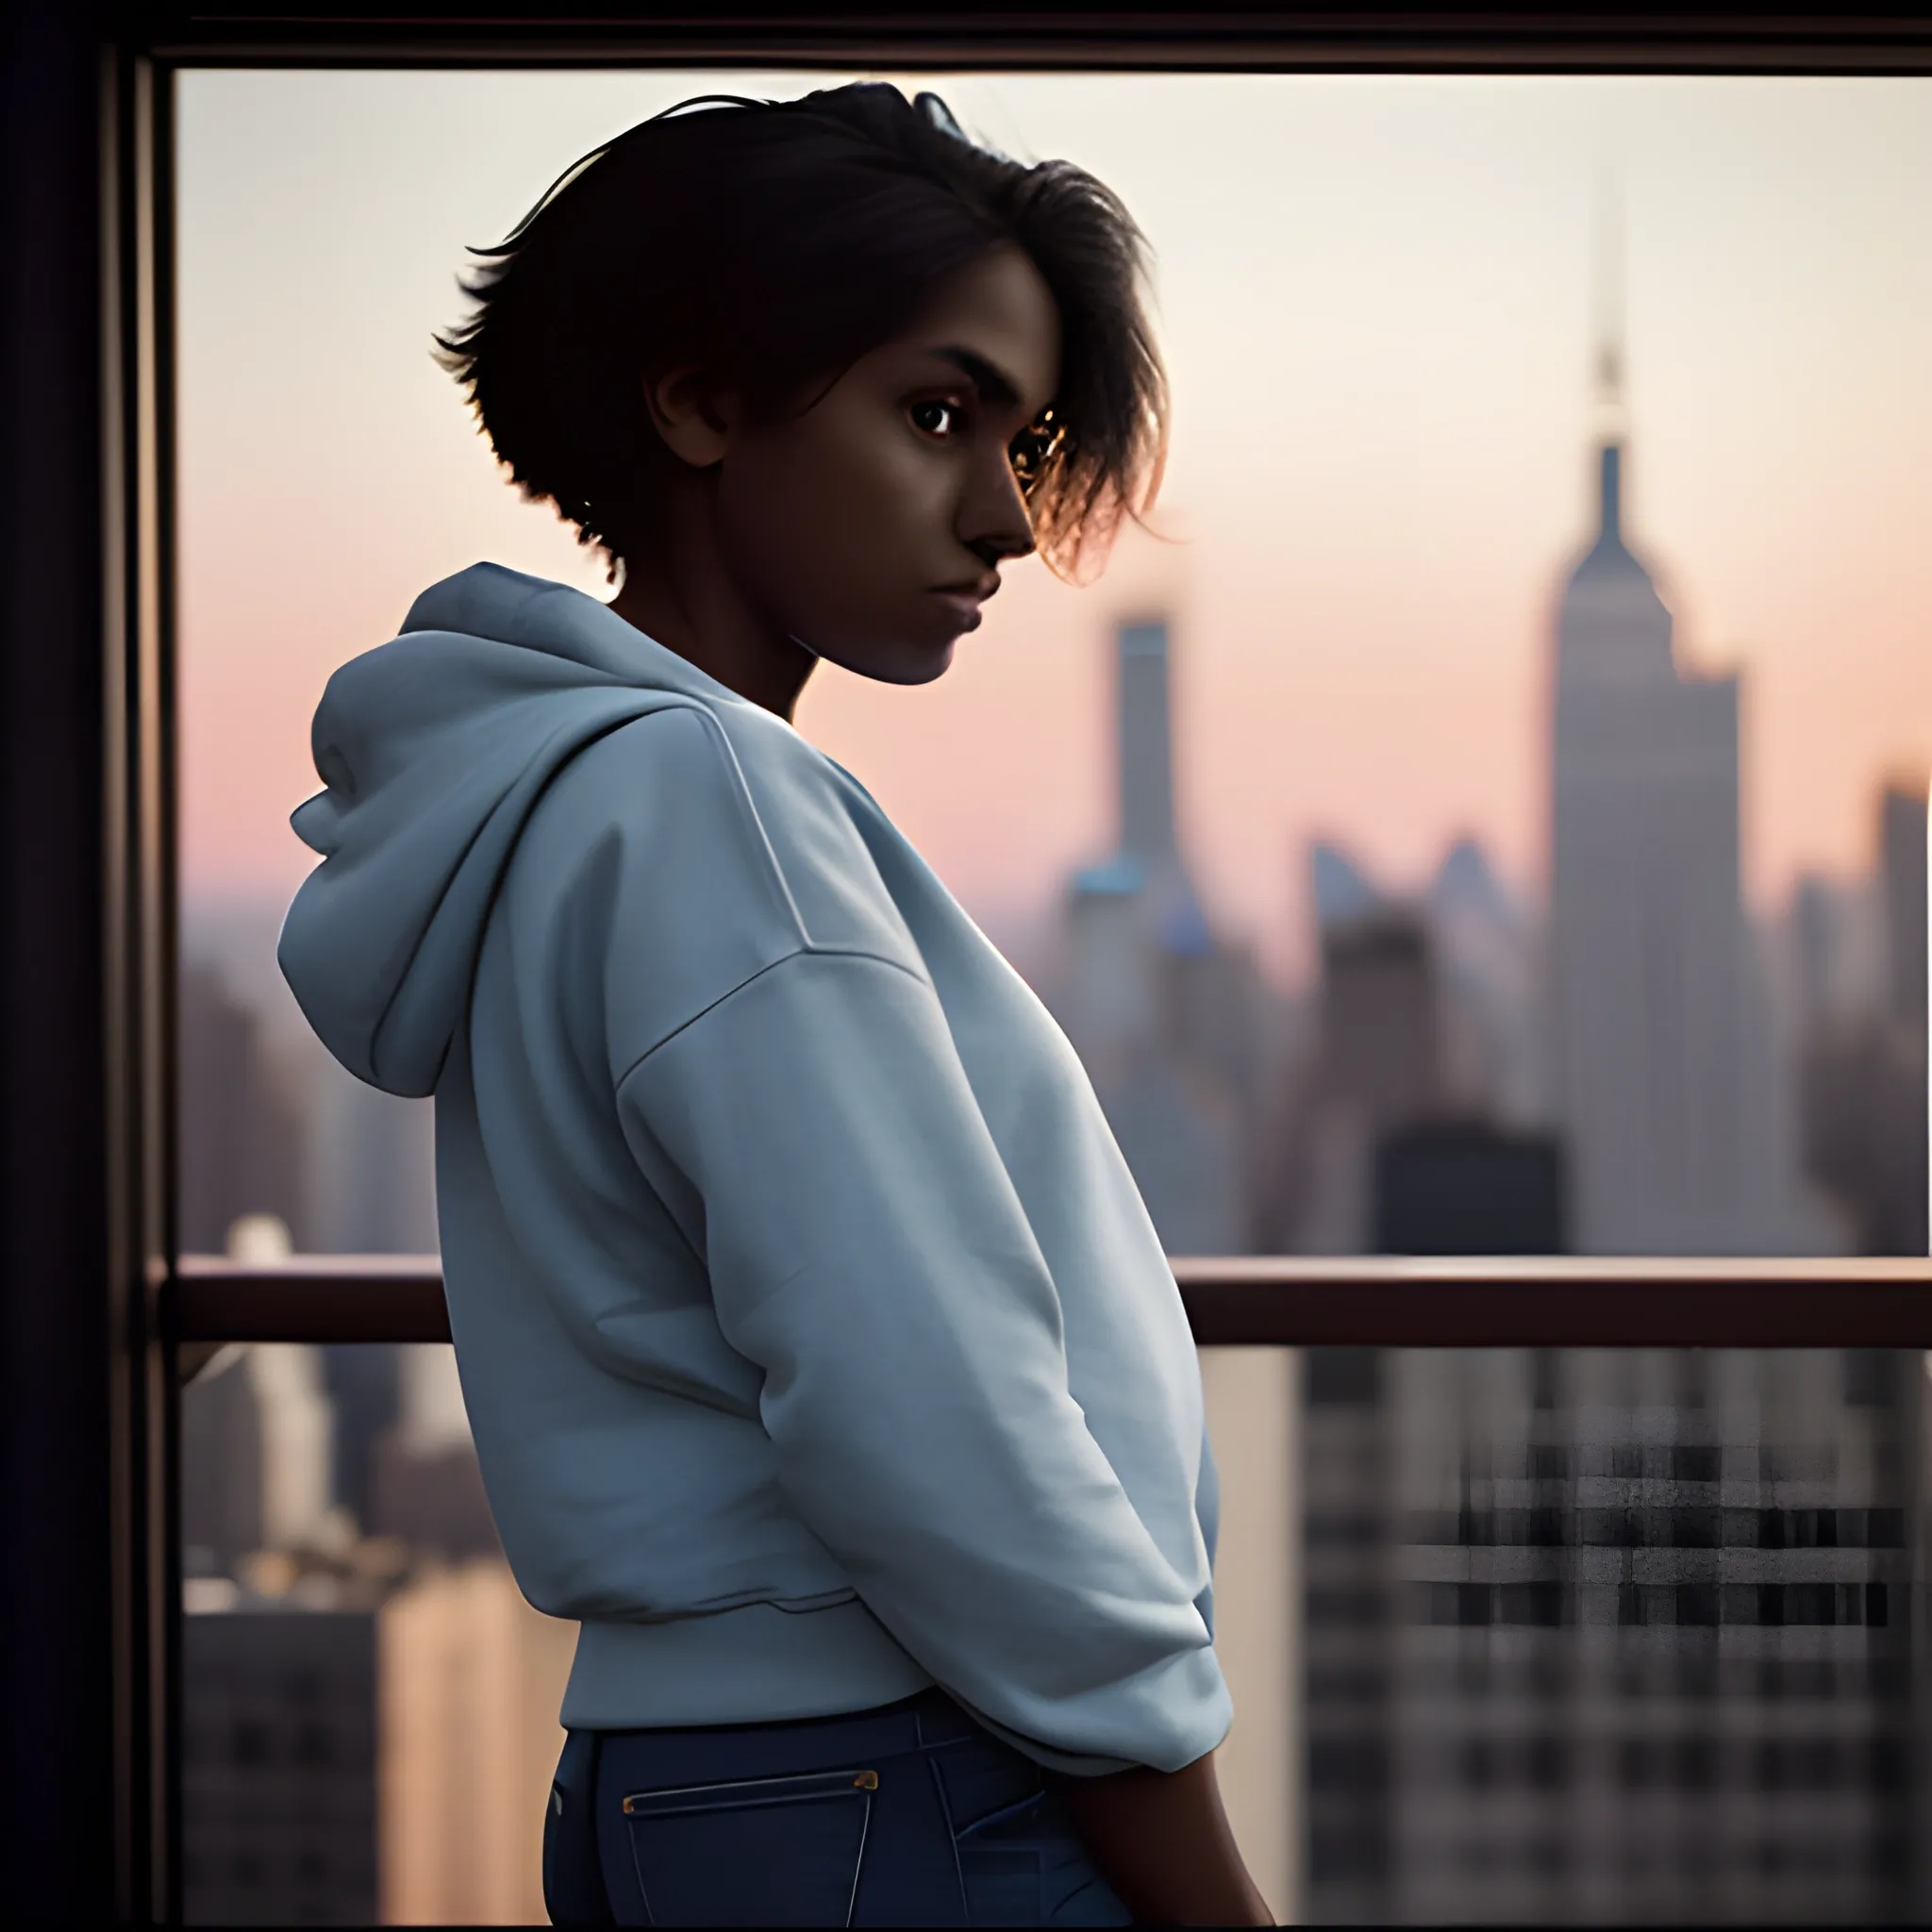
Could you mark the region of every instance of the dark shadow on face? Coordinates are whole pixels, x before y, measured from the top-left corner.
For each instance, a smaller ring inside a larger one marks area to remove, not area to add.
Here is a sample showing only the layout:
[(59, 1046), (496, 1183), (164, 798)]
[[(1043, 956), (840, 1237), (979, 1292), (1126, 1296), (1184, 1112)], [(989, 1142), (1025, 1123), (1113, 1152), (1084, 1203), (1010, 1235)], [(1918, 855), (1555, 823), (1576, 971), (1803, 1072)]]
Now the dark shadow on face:
[(901, 335), (862, 357), (799, 411), (738, 426), (716, 474), (719, 556), (749, 607), (817, 657), (865, 676), (904, 685), (928, 682), (945, 672), (959, 636), (978, 626), (980, 605), (998, 588), (1000, 564), (1034, 550), (1028, 513), (1008, 454), (1010, 443), (1052, 401), (1059, 376), (1060, 325), (1054, 300), (1039, 272), (1022, 250), (1006, 245), (951, 275)]

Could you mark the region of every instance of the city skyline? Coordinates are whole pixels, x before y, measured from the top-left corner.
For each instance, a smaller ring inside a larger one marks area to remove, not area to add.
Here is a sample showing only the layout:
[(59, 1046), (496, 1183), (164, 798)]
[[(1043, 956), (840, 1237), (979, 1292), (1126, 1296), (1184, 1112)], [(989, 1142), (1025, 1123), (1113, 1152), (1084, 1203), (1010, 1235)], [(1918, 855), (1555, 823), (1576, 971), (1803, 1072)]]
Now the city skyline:
[[(1072, 153), (1123, 191), (1158, 253), (1178, 410), (1167, 543), (1132, 536), (1105, 585), (1080, 593), (1024, 567), (940, 688), (906, 692), (827, 673), (807, 695), (801, 728), (862, 777), (994, 937), (1058, 931), (1039, 987), (1078, 1049), (1169, 1253), (1537, 1253), (1781, 1244), (1790, 1223), (1757, 1210), (1829, 1195), (1829, 1240), (1870, 1253), (1924, 1249), (1925, 792), (1879, 786), (1932, 756), (1923, 451), (1932, 407), (1916, 343), (1932, 256), (1905, 217), (1932, 158), (1924, 84), (1079, 78), (943, 80), (963, 120), (1008, 149)], [(1246, 1350), (1203, 1360), (1226, 1494), (1217, 1630), (1230, 1662), (1265, 1655), (1292, 1777), (1243, 1785), (1242, 1732), (1221, 1774), (1285, 1906), (1328, 1920), (1680, 1917), (1722, 1894), (1747, 1916), (1887, 1916), (1921, 1896), (1910, 1815), (1912, 1574), (1924, 1534), (1921, 1362), (1865, 1351)], [(599, 135), (709, 85), (791, 92), (802, 76), (193, 75), (182, 82), (183, 938), (178, 1221), (184, 1247), (242, 1257), (435, 1249), (431, 1107), (358, 1086), (303, 1028), (272, 958), (275, 916), (308, 862), (284, 819), (308, 791), (307, 722), (327, 673), (384, 638), (424, 584), (483, 555), (598, 590), (597, 565), (502, 484), (423, 342), (455, 309), (450, 270)], [(449, 1348), (225, 1350), (183, 1397), (186, 1833), (191, 1912), (262, 1917), (271, 1894), (348, 1918), (534, 1917), (537, 1831), (569, 1631), (525, 1609), (497, 1551)], [(1718, 1230), (1689, 1224), (1673, 1174), (1593, 1187), (1636, 1144), (1688, 1161), (1739, 1142), (1773, 1041), (1720, 1023), (1744, 986), (1742, 918), (1823, 867), (1781, 934), (1799, 961), (1781, 1060), (1803, 1131)], [(1592, 410), (1591, 203), (1608, 162), (1628, 207), (1630, 421), (1611, 441)], [(1562, 705), (1562, 654), (1654, 658), (1641, 719)], [(1547, 1003), (1567, 984), (1596, 1007), (1566, 1093)], [(1629, 957), (1646, 896), (1668, 899), (1663, 944)], [(1678, 751), (1675, 793), (1638, 769), (1657, 744)], [(1687, 1031), (1708, 1050), (1670, 1082)]]
[[(1049, 907), (1060, 877), (1107, 849), (1106, 651), (1118, 618), (1160, 609), (1174, 621), (1182, 833), (1211, 916), (1280, 970), (1307, 963), (1309, 915), (1298, 875), (1310, 839), (1341, 839), (1383, 878), (1416, 881), (1461, 834), (1478, 837), (1512, 890), (1541, 891), (1542, 708), (1557, 586), (1590, 529), (1590, 215), (1607, 160), (1625, 184), (1634, 525), (1667, 586), (1692, 664), (1744, 673), (1745, 872), (1754, 907), (1783, 900), (1803, 872), (1868, 870), (1871, 797), (1932, 755), (1932, 666), (1916, 643), (1932, 572), (1911, 532), (1924, 519), (1932, 391), (1909, 342), (1932, 286), (1932, 249), (1902, 216), (1932, 165), (1921, 82), (1321, 81), (1022, 76), (941, 81), (965, 121), (1010, 149), (1071, 153), (1122, 189), (1154, 242), (1177, 408), (1164, 543), (1131, 538), (1099, 589), (1075, 592), (1024, 566), (940, 687), (908, 693), (825, 672), (801, 707), (801, 729), (863, 777), (970, 907), (991, 924)], [(545, 513), (515, 501), (422, 346), (451, 315), (461, 245), (495, 238), (558, 167), (610, 130), (718, 75), (187, 75), (182, 114), (183, 879), (191, 898), (287, 895), (307, 864), (285, 814), (310, 789), (306, 724), (328, 670), (384, 639), (423, 584), (484, 554), (595, 589), (599, 574)], [(806, 77), (731, 75), (732, 85), (786, 93)]]

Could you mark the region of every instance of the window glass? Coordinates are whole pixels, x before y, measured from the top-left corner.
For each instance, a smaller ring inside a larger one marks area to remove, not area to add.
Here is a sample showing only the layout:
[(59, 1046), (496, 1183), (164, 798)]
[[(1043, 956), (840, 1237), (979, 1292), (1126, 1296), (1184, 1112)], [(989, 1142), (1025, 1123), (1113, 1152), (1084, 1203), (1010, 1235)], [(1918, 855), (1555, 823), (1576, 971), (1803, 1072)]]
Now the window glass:
[(494, 1536), (448, 1346), (236, 1347), (219, 1355), (185, 1391), (182, 1404), (184, 1907), (190, 1924), (544, 1924), (539, 1854), (544, 1805), (562, 1739), (558, 1717), (575, 1626), (538, 1614), (520, 1596)]
[[(1091, 591), (1022, 564), (941, 684), (906, 691), (822, 672), (797, 722), (872, 790), (1066, 1026), (1172, 1253), (1925, 1253), (1926, 817), (1932, 410), (1922, 328), (1932, 301), (1932, 83), (1908, 80), (1007, 75), (924, 77), (994, 146), (1082, 161), (1121, 192), (1149, 235), (1176, 414), (1162, 504)], [(1917, 1356), (1219, 1351), (1208, 1372), (1231, 1524), (1219, 1561), (1223, 1649), (1249, 1722), (1226, 1748), (1236, 1825), (1277, 1907), (1334, 1919), (1887, 1915), (1919, 1907), (1908, 1829), (1921, 1370)], [(689, 94), (793, 94), (828, 77), (796, 74), (204, 72), (179, 77), (180, 1245), (247, 1257), (435, 1250), (431, 1107), (359, 1086), (312, 1041), (274, 964), (280, 916), (312, 859), (286, 821), (314, 787), (308, 723), (330, 672), (391, 635), (420, 590), (483, 558), (608, 595), (601, 563), (504, 483), (429, 343), (464, 310), (455, 275), (581, 153)], [(183, 1425), (188, 1903), (195, 1922), (539, 1919), (534, 1840), (571, 1633), (523, 1607), (495, 1549), (447, 1349), (228, 1350), (185, 1391)]]
[(1926, 1874), (1914, 1826), (1923, 1689), (1913, 1669), (1923, 1525), (1924, 1364), (1919, 1354), (1866, 1351), (1323, 1351), (1306, 1353), (1302, 1385), (1306, 1911), (1314, 1922), (1862, 1922), (1918, 1916)]
[[(799, 713), (804, 731), (862, 777), (1067, 1023), (1174, 1251), (1924, 1252), (1924, 773), (1932, 733), (1932, 674), (1914, 625), (1927, 600), (1932, 397), (1921, 354), (1932, 251), (1918, 208), (1932, 158), (1924, 81), (961, 75), (942, 82), (964, 122), (1006, 151), (1072, 156), (1119, 189), (1149, 234), (1175, 405), (1173, 456), (1152, 534), (1130, 533), (1098, 589), (1076, 591), (1025, 563), (939, 686), (911, 691), (823, 672)], [(315, 1250), (429, 1245), (425, 1109), (375, 1098), (338, 1076), (291, 1013), (270, 958), (277, 918), (310, 860), (286, 816), (313, 785), (307, 724), (329, 671), (390, 636), (425, 585), (485, 556), (608, 595), (599, 563), (503, 482), (429, 344), (464, 311), (455, 275), (595, 142), (691, 92), (796, 93), (798, 75), (201, 73), (182, 76), (179, 177), (183, 828), (187, 988), (186, 1236), (212, 1247), (240, 1212), (273, 1211)]]
[[(1202, 1360), (1224, 1479), (1216, 1641), (1241, 1717), (1220, 1772), (1239, 1841), (1271, 1901), (1313, 1922), (1857, 1921), (1915, 1916), (1926, 1879), (1912, 1826), (1922, 1724), (1912, 1650), (1924, 1532), (1924, 1357), (1907, 1352), (1208, 1350)], [(541, 1923), (540, 1829), (574, 1632), (524, 1604), (494, 1541), (447, 1348), (230, 1349), (184, 1391), (183, 1453), (186, 1908), (190, 1923)]]

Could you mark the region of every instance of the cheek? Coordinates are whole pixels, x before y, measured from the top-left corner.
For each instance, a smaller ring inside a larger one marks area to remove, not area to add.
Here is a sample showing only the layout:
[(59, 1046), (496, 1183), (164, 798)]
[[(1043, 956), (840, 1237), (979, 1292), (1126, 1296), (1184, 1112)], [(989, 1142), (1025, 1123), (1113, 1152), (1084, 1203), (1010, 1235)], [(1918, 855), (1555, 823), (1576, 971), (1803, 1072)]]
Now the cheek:
[(863, 624), (870, 614), (884, 618), (891, 601), (925, 587), (950, 526), (949, 476), (913, 444), (880, 436), (856, 436), (831, 424), (774, 434), (728, 461), (720, 481), (720, 516), (732, 570), (788, 627), (809, 641), (814, 627)]

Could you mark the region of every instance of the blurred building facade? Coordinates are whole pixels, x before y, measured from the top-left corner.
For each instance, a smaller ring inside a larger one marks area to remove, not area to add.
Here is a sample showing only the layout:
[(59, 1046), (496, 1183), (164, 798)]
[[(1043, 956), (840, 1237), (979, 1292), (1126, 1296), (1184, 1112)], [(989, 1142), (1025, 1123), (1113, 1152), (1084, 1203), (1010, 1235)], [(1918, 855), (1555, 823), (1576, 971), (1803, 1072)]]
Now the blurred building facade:
[(1073, 877), (1065, 902), (1060, 969), (1047, 990), (1050, 1003), (1083, 1061), (1163, 1241), (1172, 1254), (1223, 1255), (1247, 1251), (1253, 1214), (1251, 1162), (1255, 1121), (1265, 1092), (1265, 1069), (1255, 1049), (1269, 1027), (1271, 999), (1249, 953), (1226, 944), (1211, 929), (1183, 856), (1175, 808), (1172, 662), (1169, 625), (1161, 619), (1120, 625), (1114, 641), (1117, 849)]
[(375, 1797), (376, 1672), (375, 1614), (368, 1607), (318, 1610), (272, 1603), (186, 1616), (182, 1627), (183, 1717), (182, 1721), (183, 1911), (188, 1924), (366, 1924), (375, 1923), (378, 1907)]
[(1272, 1184), (1258, 1228), (1263, 1247), (1309, 1255), (1380, 1252), (1556, 1252), (1567, 1248), (1561, 1151), (1542, 1126), (1544, 1076), (1539, 1054), (1534, 951), (1529, 932), (1474, 841), (1455, 843), (1427, 891), (1408, 900), (1385, 894), (1340, 847), (1317, 841), (1307, 855), (1320, 965), (1298, 1053), (1280, 1062), (1266, 1164)]
[(1912, 1352), (1310, 1351), (1306, 1355), (1308, 1843), (1308, 1918), (1320, 1922), (1847, 1923), (1917, 1916), (1926, 1905), (1916, 1822), (1915, 1545), (1922, 1547), (1924, 1370)]
[(179, 1244), (185, 1252), (223, 1253), (234, 1224), (251, 1214), (274, 1215), (301, 1239), (306, 1230), (305, 1168), (308, 1151), (300, 1102), (279, 1076), (264, 1041), (265, 1023), (257, 1006), (237, 995), (216, 961), (206, 957), (185, 962), (177, 982), (177, 1221)]
[(184, 908), (177, 1022), (178, 1225), (183, 1252), (221, 1253), (237, 1220), (270, 1214), (284, 1224), (298, 1251), (317, 1253), (435, 1253), (433, 1104), (388, 1095), (353, 1078), (315, 1040), (275, 964), (281, 906), (256, 902), (221, 902)]
[[(1306, 854), (1318, 965), (1307, 988), (1276, 991), (1203, 908), (1176, 806), (1175, 660), (1165, 621), (1124, 624), (1112, 638), (1117, 829), (1112, 850), (1069, 880), (1044, 993), (1080, 1054), (1170, 1253), (1782, 1252), (1831, 1244), (1825, 1203), (1864, 1252), (1926, 1251), (1925, 790), (1898, 784), (1879, 799), (1872, 876), (1801, 890), (1774, 984), (1740, 892), (1739, 685), (1681, 665), (1667, 605), (1624, 536), (1624, 441), (1614, 434), (1595, 451), (1595, 532), (1565, 583), (1555, 628), (1547, 916), (1507, 890), (1477, 841), (1458, 839), (1418, 889), (1391, 893), (1331, 841)], [(1923, 1540), (1924, 1379), (1915, 1356), (1312, 1351), (1305, 1357), (1301, 1430), (1307, 1917), (1333, 1921), (1895, 1917), (1924, 1908), (1913, 1830), (1913, 1573)], [(192, 1916), (354, 1921), (537, 1917), (535, 1841), (571, 1633), (523, 1607), (497, 1550), (447, 1349), (231, 1350), (187, 1391), (182, 1408)], [(273, 971), (273, 924), (201, 932), (182, 984), (182, 1245), (213, 1250), (265, 1216), (317, 1252), (430, 1251), (435, 1244), (430, 1109), (361, 1089), (315, 1048)], [(275, 1836), (281, 1762), (293, 1790), (338, 1780), (312, 1811), (313, 1840)], [(341, 1726), (326, 1746), (305, 1714), (325, 1681)]]
[(1624, 537), (1622, 438), (1610, 437), (1598, 449), (1598, 530), (1564, 589), (1557, 621), (1552, 733), (1550, 957), (1557, 1109), (1569, 1151), (1577, 1242), (1585, 1253), (1789, 1253), (1799, 1238), (1769, 1000), (1741, 898), (1738, 679), (1688, 675), (1675, 657), (1671, 612)]
[[(1305, 1356), (1304, 1524), (1308, 1918), (1366, 1922), (1795, 1922), (1912, 1917), (1928, 1905), (1916, 1821), (1918, 1568), (1925, 1532), (1923, 1358), (1909, 1352), (1315, 1350)], [(1552, 733), (1549, 1074), (1457, 1084), (1444, 1054), (1446, 991), (1428, 902), (1393, 905), (1332, 852), (1313, 864), (1322, 935), (1316, 1045), (1296, 1080), (1305, 1118), (1355, 1121), (1340, 1182), (1305, 1158), (1288, 1172), (1307, 1202), (1299, 1246), (1402, 1252), (1806, 1252), (1834, 1240), (1798, 1161), (1872, 1251), (1925, 1252), (1925, 838), (1924, 790), (1887, 793), (1862, 948), (1838, 893), (1800, 895), (1794, 1016), (1780, 1040), (1769, 975), (1740, 895), (1737, 683), (1687, 676), (1675, 660), (1669, 610), (1623, 535), (1621, 437), (1597, 449), (1597, 531), (1558, 608)]]
[(338, 1432), (342, 1377), (328, 1375), (328, 1351), (282, 1345), (228, 1348), (182, 1391), (184, 1855), (190, 1924), (543, 1923), (539, 1856), (544, 1796), (562, 1740), (557, 1721), (576, 1626), (541, 1616), (524, 1603), (499, 1549), (469, 1434), (451, 1349), (426, 1345), (362, 1351), (387, 1366), (388, 1411), (361, 1418), (371, 1436), (358, 1494), (345, 1488)]
[(1860, 1253), (1915, 1255), (1928, 1252), (1927, 1149), (1926, 797), (1922, 783), (1887, 786), (1877, 801), (1877, 866), (1865, 891), (1848, 892), (1818, 878), (1806, 881), (1796, 896), (1791, 922), (1802, 1097), (1802, 1144), (1807, 1174), (1840, 1209)]
[(382, 1923), (392, 1924), (546, 1924), (540, 1857), (533, 1856), (564, 1735), (558, 1718), (575, 1648), (576, 1626), (532, 1610), (501, 1559), (481, 1558), (454, 1567), (428, 1566), (385, 1600), (380, 1612), (380, 1896)]

